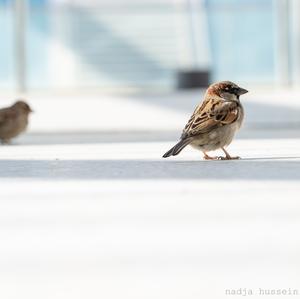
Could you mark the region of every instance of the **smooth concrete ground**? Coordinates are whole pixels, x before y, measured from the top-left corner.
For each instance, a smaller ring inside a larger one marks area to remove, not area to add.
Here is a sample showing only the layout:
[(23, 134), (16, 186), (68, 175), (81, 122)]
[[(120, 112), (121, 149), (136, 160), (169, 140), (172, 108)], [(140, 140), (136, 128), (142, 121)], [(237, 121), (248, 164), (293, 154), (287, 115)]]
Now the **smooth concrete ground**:
[(253, 298), (259, 298), (260, 289), (296, 289), (300, 295), (300, 195), (300, 138), (268, 139), (241, 138), (235, 141), (230, 148), (230, 153), (239, 155), (244, 159), (236, 161), (203, 161), (199, 153), (188, 147), (180, 156), (168, 159), (161, 159), (161, 155), (172, 145), (172, 141), (127, 141), (83, 142), (76, 144), (57, 144), (52, 140), (47, 144), (46, 137), (40, 142), (40, 136), (30, 134), (18, 140), (18, 145), (1, 147), (0, 162), (0, 241), (0, 298), (73, 298), (138, 298), (216, 298), (241, 297), (225, 294), (246, 288), (254, 293)]
[[(300, 108), (299, 93), (267, 92), (257, 95), (245, 96), (246, 119), (244, 127), (228, 151), (243, 158), (237, 161), (203, 161), (200, 153), (190, 148), (185, 149), (180, 156), (168, 159), (160, 158), (176, 141), (184, 124), (201, 95), (200, 91), (168, 95), (128, 96), (119, 97), (106, 95), (65, 97), (31, 95), (28, 99), (36, 112), (32, 117), (29, 133), (14, 141), (13, 145), (0, 147), (0, 299), (11, 299), (95, 299), (136, 299), (163, 299), (236, 298), (238, 293), (253, 293), (252, 298), (259, 298), (264, 291), (279, 290), (300, 294)], [(283, 297), (267, 295), (268, 299)]]

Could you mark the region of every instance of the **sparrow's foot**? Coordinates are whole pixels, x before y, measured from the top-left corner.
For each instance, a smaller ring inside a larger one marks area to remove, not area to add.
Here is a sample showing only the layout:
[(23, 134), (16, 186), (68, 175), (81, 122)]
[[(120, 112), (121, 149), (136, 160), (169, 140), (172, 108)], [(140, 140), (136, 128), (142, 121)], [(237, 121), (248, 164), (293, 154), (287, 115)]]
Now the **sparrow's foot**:
[(219, 157), (217, 156), (212, 157), (207, 155), (205, 152), (204, 155), (203, 159), (206, 160), (219, 160)]
[(212, 157), (208, 156), (210, 157), (204, 156), (203, 159), (206, 160), (219, 160), (219, 157), (217, 156)]
[(238, 156), (233, 156), (235, 157), (230, 156), (230, 154), (226, 151), (224, 147), (222, 149), (226, 156), (224, 157), (220, 157), (221, 160), (233, 160), (242, 159)]
[(229, 156), (224, 156), (226, 157), (220, 156), (219, 159), (222, 160), (235, 160), (242, 159), (238, 156), (233, 156), (235, 157)]

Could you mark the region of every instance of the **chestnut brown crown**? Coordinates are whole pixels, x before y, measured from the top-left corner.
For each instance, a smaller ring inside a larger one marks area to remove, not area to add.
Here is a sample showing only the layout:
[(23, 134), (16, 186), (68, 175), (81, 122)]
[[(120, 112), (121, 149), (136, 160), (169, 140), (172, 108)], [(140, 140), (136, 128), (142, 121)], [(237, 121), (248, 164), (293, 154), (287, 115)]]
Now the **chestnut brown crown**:
[(237, 97), (248, 92), (249, 91), (245, 89), (240, 87), (236, 84), (230, 81), (224, 81), (216, 83), (215, 83), (209, 86), (207, 93), (211, 95), (216, 95), (222, 97), (222, 93), (223, 95), (224, 93), (236, 95)]

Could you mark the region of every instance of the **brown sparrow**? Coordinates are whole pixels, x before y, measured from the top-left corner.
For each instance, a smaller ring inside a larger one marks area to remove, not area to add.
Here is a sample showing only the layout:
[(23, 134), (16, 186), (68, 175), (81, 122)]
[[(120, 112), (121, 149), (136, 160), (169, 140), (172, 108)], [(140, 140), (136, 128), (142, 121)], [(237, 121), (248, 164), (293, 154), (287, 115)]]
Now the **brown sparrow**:
[[(207, 89), (203, 102), (197, 106), (193, 114), (186, 125), (181, 136), (181, 140), (176, 145), (163, 155), (164, 158), (177, 155), (188, 145), (189, 145), (203, 152), (204, 156), (204, 159), (208, 160), (223, 159), (221, 160), (239, 159), (239, 157), (232, 157), (225, 149), (231, 142), (235, 134), (242, 124), (244, 116), (244, 111), (239, 99), (240, 95), (247, 93), (248, 91), (229, 81), (226, 81), (213, 84)], [(207, 155), (207, 152), (216, 150), (221, 149), (225, 152), (225, 157), (211, 157)]]
[(0, 109), (0, 139), (3, 144), (8, 144), (12, 138), (17, 136), (24, 131), (25, 131), (28, 125), (28, 117), (31, 112), (33, 112), (28, 104), (20, 100), (10, 107), (6, 108)]

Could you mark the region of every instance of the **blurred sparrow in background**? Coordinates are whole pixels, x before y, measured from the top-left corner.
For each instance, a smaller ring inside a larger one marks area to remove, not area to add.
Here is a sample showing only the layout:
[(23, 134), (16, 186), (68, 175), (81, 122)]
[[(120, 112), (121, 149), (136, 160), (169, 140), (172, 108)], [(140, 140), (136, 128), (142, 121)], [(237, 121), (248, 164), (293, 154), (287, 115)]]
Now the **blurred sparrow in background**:
[[(211, 85), (207, 90), (203, 102), (197, 106), (193, 114), (185, 127), (181, 136), (181, 140), (176, 145), (163, 155), (164, 158), (177, 155), (181, 152), (183, 148), (189, 145), (203, 152), (205, 160), (224, 160), (239, 159), (239, 157), (232, 157), (225, 149), (231, 142), (235, 134), (240, 127), (243, 121), (244, 113), (239, 97), (248, 92), (246, 89), (241, 88), (235, 84), (229, 81), (225, 81)], [(225, 157), (211, 157), (207, 155), (207, 152), (216, 150), (221, 149), (225, 152)]]
[(28, 117), (31, 112), (33, 112), (30, 107), (26, 102), (20, 100), (10, 107), (6, 108), (0, 109), (0, 139), (3, 144), (8, 144), (12, 138), (16, 137), (21, 133), (25, 131), (28, 125)]

